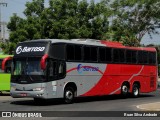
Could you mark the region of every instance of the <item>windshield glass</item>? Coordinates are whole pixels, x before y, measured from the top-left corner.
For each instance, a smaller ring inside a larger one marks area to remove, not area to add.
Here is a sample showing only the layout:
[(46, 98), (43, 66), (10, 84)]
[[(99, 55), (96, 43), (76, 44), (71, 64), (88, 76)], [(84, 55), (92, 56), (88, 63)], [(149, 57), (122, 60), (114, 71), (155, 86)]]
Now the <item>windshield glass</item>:
[(15, 75), (44, 75), (44, 73), (42, 69), (40, 67), (40, 60), (42, 59), (38, 58), (18, 58), (14, 59), (14, 69), (12, 74)]

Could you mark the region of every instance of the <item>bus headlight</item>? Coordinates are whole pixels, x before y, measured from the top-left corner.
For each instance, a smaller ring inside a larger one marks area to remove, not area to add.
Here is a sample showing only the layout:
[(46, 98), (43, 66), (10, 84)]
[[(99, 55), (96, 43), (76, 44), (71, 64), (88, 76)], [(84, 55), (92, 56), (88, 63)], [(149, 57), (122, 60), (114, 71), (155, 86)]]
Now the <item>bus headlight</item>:
[(33, 88), (33, 91), (41, 91), (45, 89), (44, 87), (36, 87), (38, 88)]

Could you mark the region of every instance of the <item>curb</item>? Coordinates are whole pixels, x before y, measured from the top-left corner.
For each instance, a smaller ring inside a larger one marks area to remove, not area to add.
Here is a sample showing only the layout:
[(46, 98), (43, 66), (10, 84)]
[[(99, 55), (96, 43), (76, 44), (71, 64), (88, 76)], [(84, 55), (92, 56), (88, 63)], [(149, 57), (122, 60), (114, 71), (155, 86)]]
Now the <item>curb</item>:
[(137, 107), (137, 108), (142, 110), (149, 111), (160, 111), (160, 102), (156, 102), (154, 103), (149, 103), (135, 106)]

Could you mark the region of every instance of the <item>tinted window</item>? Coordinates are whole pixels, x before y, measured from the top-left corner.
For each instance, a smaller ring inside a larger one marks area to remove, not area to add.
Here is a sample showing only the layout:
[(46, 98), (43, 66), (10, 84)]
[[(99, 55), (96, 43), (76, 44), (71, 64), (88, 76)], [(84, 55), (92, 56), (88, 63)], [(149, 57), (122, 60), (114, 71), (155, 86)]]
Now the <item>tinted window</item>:
[(67, 45), (66, 49), (67, 55), (67, 60), (72, 61), (81, 61), (82, 59), (82, 46), (81, 45), (77, 45), (71, 44), (73, 45)]
[(126, 62), (128, 63), (132, 63), (132, 51), (130, 50), (126, 50)]
[(149, 52), (145, 51), (138, 51), (138, 63), (143, 64), (147, 64), (151, 62), (151, 64), (153, 59), (151, 58), (156, 58), (152, 56)]
[(113, 61), (117, 63), (118, 62), (123, 63), (125, 60), (124, 51), (126, 50), (120, 49), (114, 49), (113, 52)]
[(75, 45), (75, 60), (82, 60), (82, 46), (79, 45)]
[(148, 52), (147, 51), (143, 51), (143, 56), (145, 65), (146, 64), (148, 64)]
[(111, 54), (112, 50), (111, 48), (106, 48), (106, 60), (107, 62), (111, 62), (112, 60), (112, 52)]
[(66, 51), (67, 53), (67, 60), (74, 60), (75, 50), (74, 49), (74, 45), (67, 45)]
[(113, 52), (113, 61), (115, 62), (119, 62), (119, 50), (118, 49), (114, 49)]
[(132, 51), (132, 63), (137, 63), (137, 51)]
[(125, 51), (124, 53), (125, 50), (121, 49), (119, 49), (119, 62), (123, 62), (121, 63), (125, 62), (125, 53), (124, 55)]
[(129, 63), (136, 63), (137, 61), (137, 51), (130, 50), (126, 50), (126, 62)]
[(90, 52), (91, 56), (90, 54), (91, 60), (92, 61), (97, 61), (97, 47), (91, 47), (91, 54)]
[(84, 46), (84, 61), (90, 61), (90, 57), (91, 59), (90, 54), (90, 47), (86, 46)]
[(149, 64), (156, 64), (156, 53), (152, 52), (149, 52), (149, 56), (148, 54), (149, 58)]
[(65, 60), (65, 44), (52, 44), (52, 49), (50, 54), (54, 57), (52, 58), (63, 60)]
[[(142, 64), (143, 63), (144, 63), (143, 51), (138, 51), (138, 63)], [(146, 58), (145, 57), (145, 59), (146, 59)]]
[(97, 47), (91, 46), (84, 46), (84, 61), (96, 62), (97, 60)]
[(106, 62), (106, 48), (99, 48), (99, 58), (100, 62)]

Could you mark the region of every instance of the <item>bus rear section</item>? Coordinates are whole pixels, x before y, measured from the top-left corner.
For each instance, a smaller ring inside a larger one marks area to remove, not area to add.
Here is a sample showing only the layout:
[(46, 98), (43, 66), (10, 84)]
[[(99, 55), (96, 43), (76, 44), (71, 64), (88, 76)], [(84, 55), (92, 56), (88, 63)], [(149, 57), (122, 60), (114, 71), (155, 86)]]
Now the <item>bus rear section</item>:
[(12, 55), (0, 55), (0, 90), (1, 92), (4, 91), (8, 91), (6, 92), (10, 91), (10, 81), (11, 73), (11, 69)]

